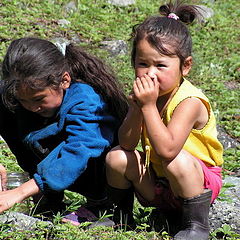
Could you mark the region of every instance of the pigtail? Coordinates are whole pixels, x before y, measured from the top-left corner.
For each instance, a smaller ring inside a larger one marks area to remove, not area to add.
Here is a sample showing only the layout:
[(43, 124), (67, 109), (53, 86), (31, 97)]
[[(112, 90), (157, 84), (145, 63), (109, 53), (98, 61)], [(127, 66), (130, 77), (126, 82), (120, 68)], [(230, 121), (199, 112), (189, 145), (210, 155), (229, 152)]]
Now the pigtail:
[(105, 102), (110, 106), (110, 110), (113, 115), (117, 117), (122, 121), (127, 113), (127, 101), (125, 96), (120, 87), (118, 82), (113, 74), (100, 59), (91, 55), (87, 53), (81, 48), (70, 44), (66, 48), (65, 58), (73, 81), (80, 81), (88, 84), (93, 87), (96, 92), (101, 95)]
[(199, 12), (200, 7), (195, 5), (190, 5), (184, 4), (184, 1), (181, 1), (177, 0), (173, 3), (171, 2), (167, 4), (163, 5), (159, 7), (159, 11), (160, 15), (167, 17), (172, 13), (176, 14), (176, 15), (180, 21), (186, 24), (190, 24), (195, 20), (199, 20), (201, 19), (201, 15), (200, 10)]

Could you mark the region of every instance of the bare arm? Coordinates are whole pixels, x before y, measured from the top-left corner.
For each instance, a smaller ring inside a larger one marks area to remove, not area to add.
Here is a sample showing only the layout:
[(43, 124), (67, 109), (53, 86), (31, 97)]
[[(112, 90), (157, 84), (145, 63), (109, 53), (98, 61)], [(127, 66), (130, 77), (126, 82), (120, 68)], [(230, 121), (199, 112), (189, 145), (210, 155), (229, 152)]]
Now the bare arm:
[(167, 126), (163, 123), (161, 118), (156, 104), (158, 93), (159, 86), (157, 80), (152, 80), (148, 77), (144, 77), (136, 84), (141, 85), (136, 88), (136, 95), (141, 105), (143, 116), (150, 141), (157, 154), (163, 159), (170, 160), (174, 159), (181, 150), (193, 127), (198, 128), (203, 127), (206, 123), (208, 119), (208, 114), (205, 106), (199, 99), (195, 98), (189, 98), (185, 100), (176, 108), (174, 112), (171, 120)]
[(143, 118), (141, 110), (136, 103), (134, 97), (134, 95), (130, 95), (129, 98), (130, 105), (129, 110), (126, 117), (121, 126), (119, 129), (118, 138), (119, 136), (119, 142), (120, 146), (126, 150), (134, 150), (138, 143), (140, 138), (142, 123)]
[[(169, 160), (175, 158), (179, 152), (180, 152), (192, 129), (196, 123), (200, 113), (202, 105), (201, 101), (195, 98), (190, 98), (183, 101), (175, 110), (171, 120), (167, 126), (165, 126), (161, 119), (159, 113), (157, 116), (157, 109), (152, 107), (147, 108), (143, 108), (143, 114), (146, 125), (146, 128), (149, 135), (150, 140), (154, 148), (158, 155), (165, 159)], [(149, 116), (153, 116), (150, 119)]]
[(20, 202), (27, 198), (36, 194), (40, 192), (40, 190), (34, 179), (29, 180), (29, 181), (14, 189), (0, 192), (0, 213), (11, 208), (15, 204)]

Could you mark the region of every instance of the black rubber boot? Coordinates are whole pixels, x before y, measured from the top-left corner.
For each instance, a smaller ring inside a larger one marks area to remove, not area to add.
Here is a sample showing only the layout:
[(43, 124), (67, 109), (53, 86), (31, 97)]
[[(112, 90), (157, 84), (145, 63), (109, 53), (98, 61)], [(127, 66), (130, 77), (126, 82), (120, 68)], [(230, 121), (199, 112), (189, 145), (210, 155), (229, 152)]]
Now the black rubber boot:
[(166, 231), (172, 236), (179, 232), (181, 230), (180, 225), (181, 227), (181, 215), (182, 217), (181, 211), (177, 210), (174, 210), (166, 212), (161, 209), (155, 208), (157, 209), (153, 209), (149, 217), (150, 222), (149, 223), (150, 227), (149, 230), (159, 232)]
[(132, 187), (128, 189), (120, 189), (112, 187), (108, 185), (107, 188), (107, 192), (110, 200), (113, 204), (113, 208), (112, 210), (113, 216), (113, 220), (116, 226), (119, 226), (120, 228), (128, 230), (132, 230), (136, 228), (136, 225), (133, 216), (134, 195), (134, 191)]
[(85, 205), (84, 203), (84, 207), (91, 211), (92, 212), (99, 218), (103, 216), (104, 215), (111, 213), (112, 205), (112, 204), (108, 198), (106, 197), (103, 199), (98, 200), (92, 199), (91, 199), (87, 197), (87, 201)]
[(210, 232), (209, 223), (209, 214), (210, 204), (212, 193), (212, 191), (208, 189), (206, 192), (198, 196), (191, 198), (187, 199), (183, 199), (183, 203), (182, 224), (182, 230), (177, 233), (174, 237), (174, 240), (207, 240), (209, 236), (209, 230)]
[(33, 214), (37, 215), (40, 214), (47, 218), (52, 219), (58, 212), (63, 213), (65, 210), (66, 212), (66, 205), (63, 201), (64, 193), (62, 192), (50, 192), (44, 195), (41, 193), (34, 196), (33, 197), (33, 201), (35, 205), (35, 206), (32, 213)]

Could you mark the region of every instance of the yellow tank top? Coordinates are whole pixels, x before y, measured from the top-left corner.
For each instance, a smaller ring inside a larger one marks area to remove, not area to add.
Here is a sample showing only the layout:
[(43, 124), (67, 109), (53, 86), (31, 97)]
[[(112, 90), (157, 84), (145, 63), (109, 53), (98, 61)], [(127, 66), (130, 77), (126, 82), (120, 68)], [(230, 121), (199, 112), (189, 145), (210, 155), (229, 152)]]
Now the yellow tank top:
[[(196, 157), (200, 159), (206, 163), (211, 166), (221, 166), (223, 163), (223, 149), (222, 145), (217, 138), (216, 121), (211, 107), (209, 101), (202, 91), (191, 84), (188, 80), (184, 80), (179, 88), (168, 105), (163, 115), (162, 120), (166, 126), (170, 120), (174, 110), (181, 102), (187, 98), (191, 97), (195, 97), (200, 99), (206, 107), (209, 113), (209, 120), (207, 124), (201, 130), (193, 129), (192, 130), (183, 147), (183, 149), (187, 151)], [(146, 162), (151, 161), (153, 168), (158, 176), (164, 176), (160, 160), (151, 145), (149, 140), (144, 126), (143, 125), (142, 138), (142, 145), (144, 150), (146, 154)]]

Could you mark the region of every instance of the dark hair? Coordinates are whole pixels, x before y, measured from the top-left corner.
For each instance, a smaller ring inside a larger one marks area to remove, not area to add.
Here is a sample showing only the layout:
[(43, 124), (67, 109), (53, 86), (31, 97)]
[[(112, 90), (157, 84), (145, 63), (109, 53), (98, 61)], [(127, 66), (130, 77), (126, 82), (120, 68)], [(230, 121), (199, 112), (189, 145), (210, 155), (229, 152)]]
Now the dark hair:
[[(177, 0), (175, 3), (170, 2), (170, 3), (160, 6), (159, 11), (163, 17), (159, 16), (152, 16), (148, 18), (142, 23), (133, 27), (132, 37), (133, 43), (131, 57), (133, 67), (136, 55), (136, 49), (137, 45), (140, 40), (146, 39), (150, 45), (154, 48), (161, 54), (170, 56), (175, 55), (179, 56), (180, 62), (180, 68), (182, 68), (185, 59), (189, 56), (191, 56), (192, 46), (192, 41), (186, 24), (192, 23), (196, 18), (200, 17), (200, 13), (197, 6), (191, 5), (187, 5), (182, 2)], [(178, 20), (167, 17), (171, 13), (175, 13), (179, 19)], [(172, 48), (171, 52), (165, 45), (170, 45)]]
[(1, 89), (3, 102), (9, 109), (14, 110), (18, 103), (15, 96), (20, 85), (26, 87), (37, 90), (42, 90), (47, 87), (51, 87), (58, 88), (61, 82), (62, 76), (65, 71), (69, 73), (73, 82), (80, 81), (88, 84), (93, 87), (96, 92), (101, 95), (103, 99), (109, 106), (111, 113), (122, 120), (125, 116), (127, 111), (127, 101), (114, 75), (104, 64), (101, 60), (83, 51), (83, 49), (72, 44), (66, 46), (65, 57), (62, 53), (54, 44), (46, 40), (35, 38), (22, 38), (13, 41), (10, 45), (8, 49), (2, 65), (2, 80)]

